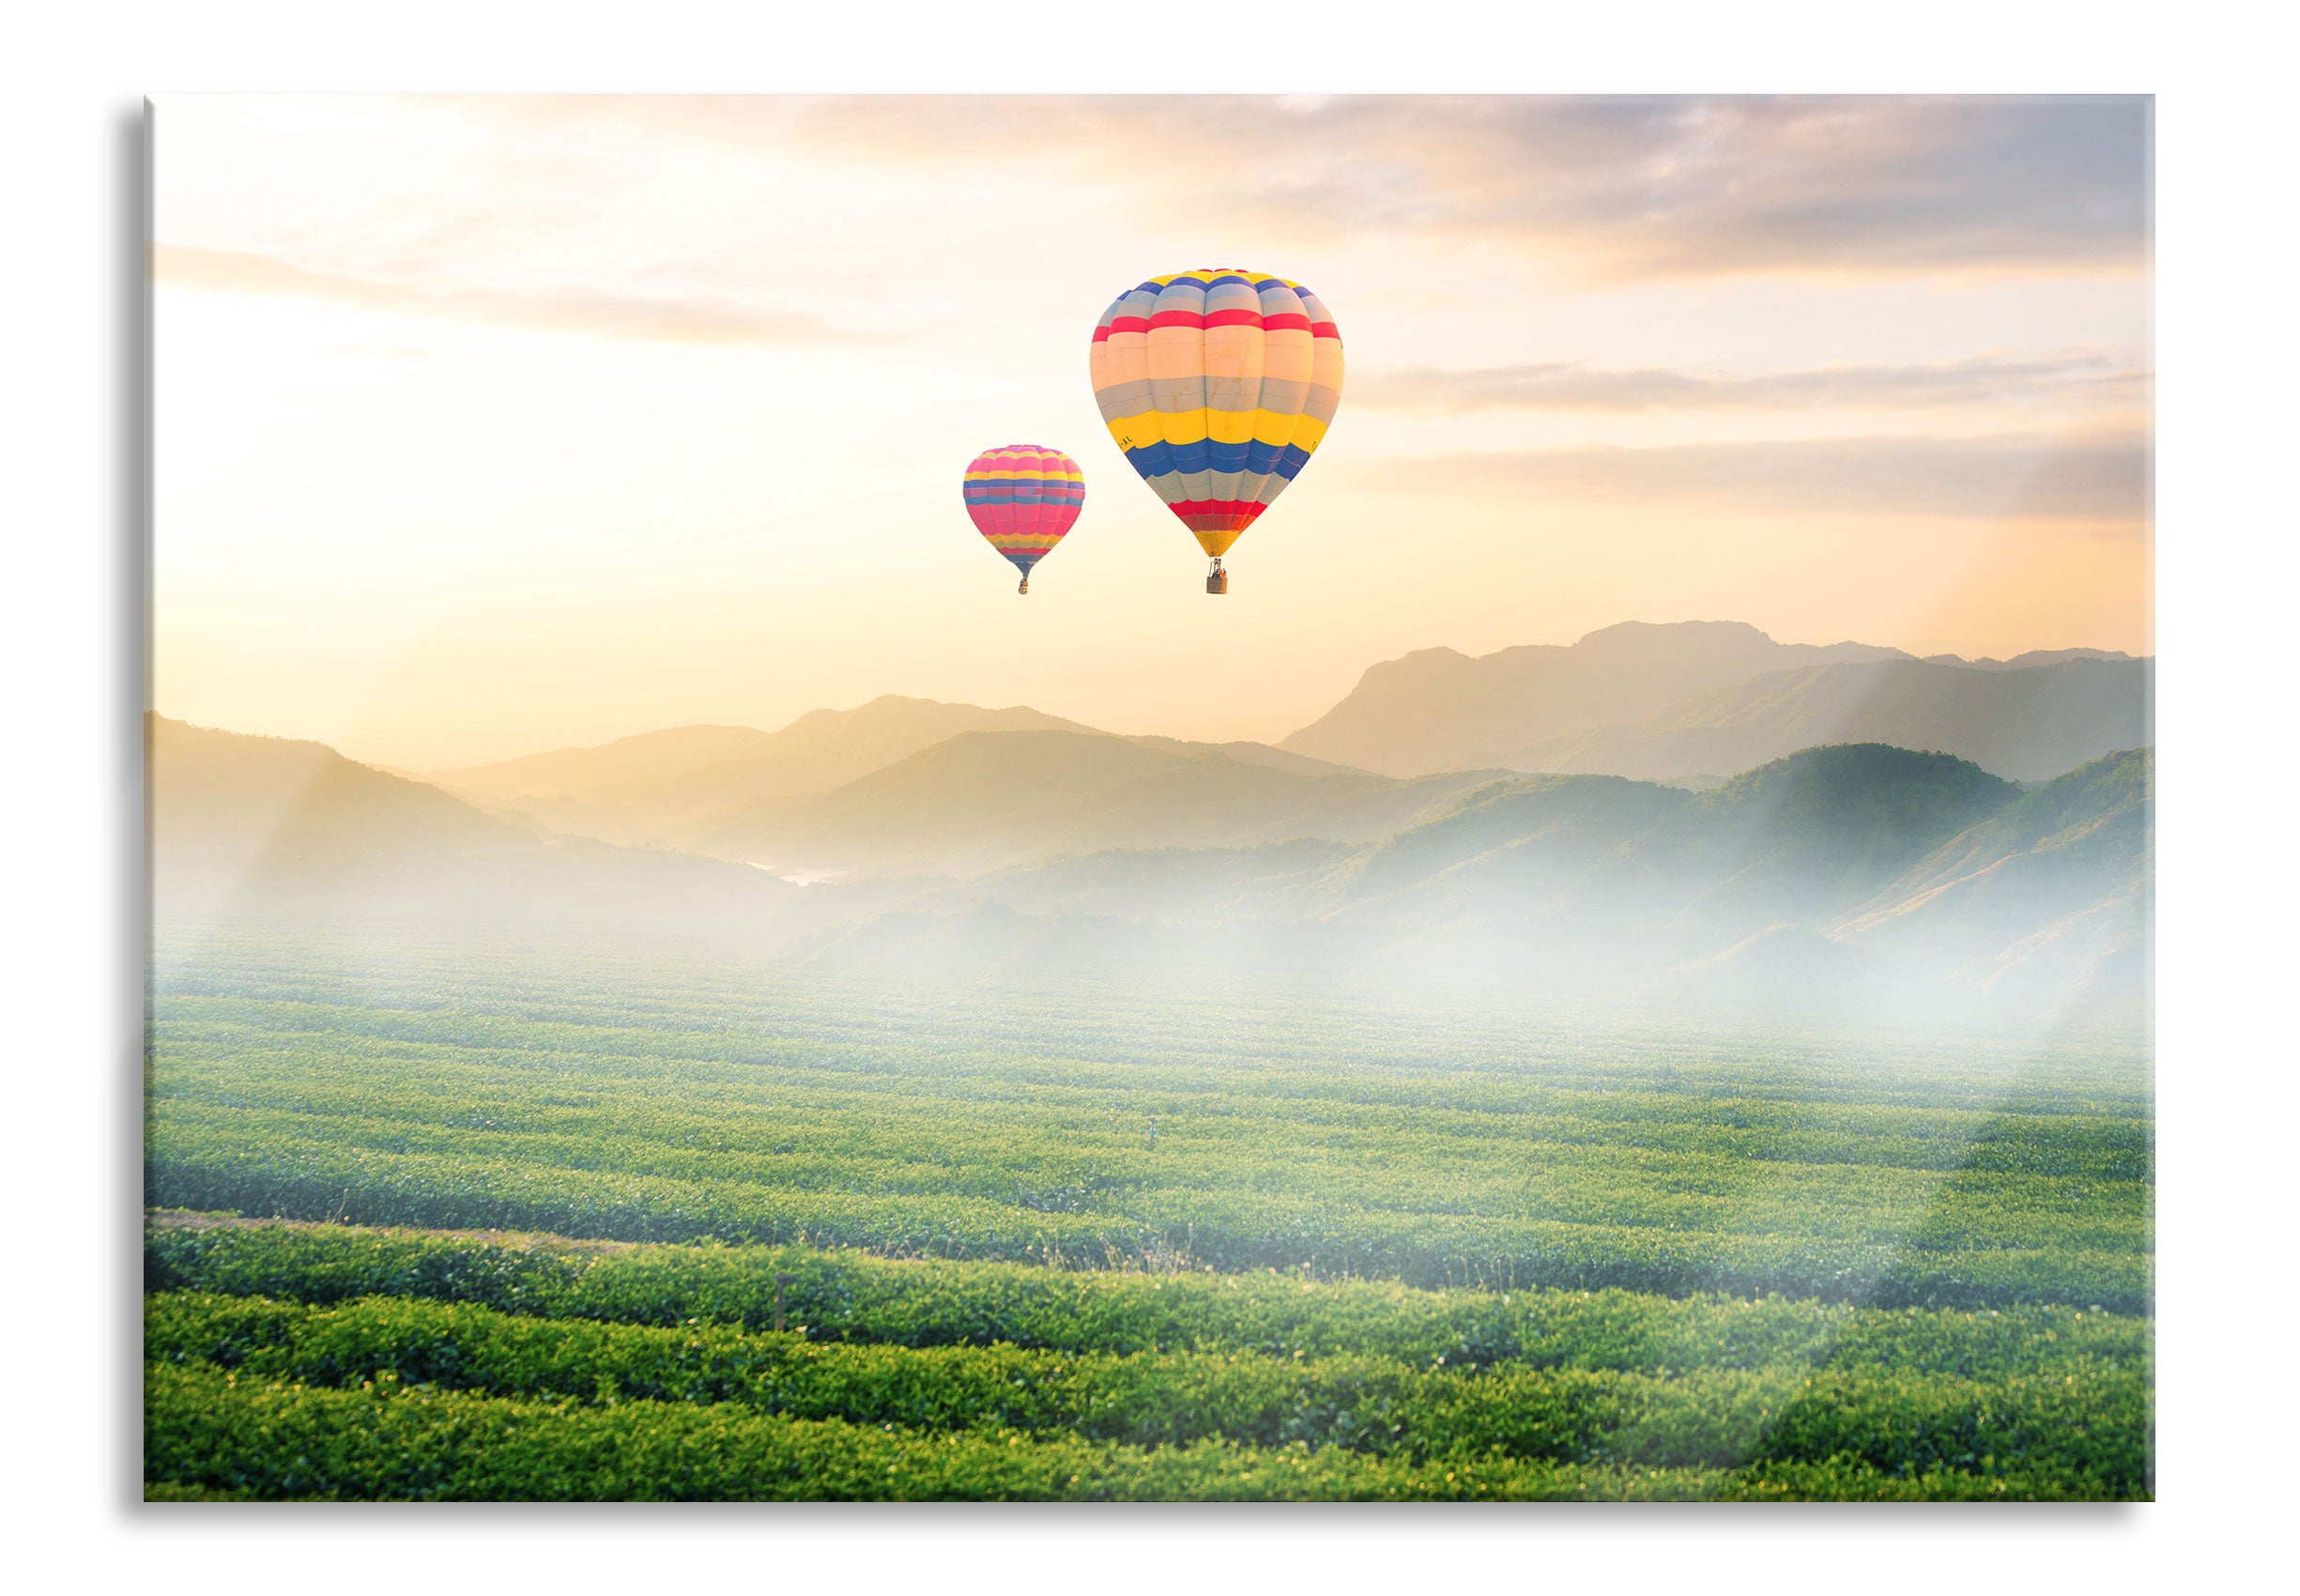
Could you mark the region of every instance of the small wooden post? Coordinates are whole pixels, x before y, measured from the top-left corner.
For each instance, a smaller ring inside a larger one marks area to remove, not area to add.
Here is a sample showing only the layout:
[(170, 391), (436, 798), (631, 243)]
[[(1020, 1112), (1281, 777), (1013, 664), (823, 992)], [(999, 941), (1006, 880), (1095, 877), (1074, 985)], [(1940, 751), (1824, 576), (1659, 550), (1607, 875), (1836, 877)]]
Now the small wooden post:
[(778, 1270), (774, 1276), (775, 1285), (774, 1328), (776, 1332), (783, 1332), (786, 1327), (786, 1309), (785, 1291), (790, 1276)]

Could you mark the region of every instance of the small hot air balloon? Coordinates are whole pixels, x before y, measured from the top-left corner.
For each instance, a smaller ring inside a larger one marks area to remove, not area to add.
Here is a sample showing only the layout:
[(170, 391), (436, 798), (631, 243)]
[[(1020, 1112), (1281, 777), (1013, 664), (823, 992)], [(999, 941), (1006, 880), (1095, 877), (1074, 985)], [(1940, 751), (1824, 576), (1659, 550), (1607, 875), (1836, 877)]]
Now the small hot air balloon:
[(963, 482), (964, 501), (974, 524), (996, 550), (1014, 563), (1022, 575), (1018, 592), (1028, 593), (1031, 569), (1050, 552), (1078, 520), (1083, 502), (1083, 478), (1076, 462), (1060, 451), (1030, 444), (1014, 444), (988, 451), (970, 464)]
[(1091, 346), (1090, 370), (1101, 415), (1132, 466), (1191, 531), (1211, 560), (1207, 591), (1228, 591), (1220, 558), (1291, 482), (1319, 445), (1336, 411), (1342, 375), (1342, 344), (1331, 315), (1314, 294), (1288, 280), (1241, 269), (1208, 269), (1149, 280), (1121, 294), (1100, 319)]

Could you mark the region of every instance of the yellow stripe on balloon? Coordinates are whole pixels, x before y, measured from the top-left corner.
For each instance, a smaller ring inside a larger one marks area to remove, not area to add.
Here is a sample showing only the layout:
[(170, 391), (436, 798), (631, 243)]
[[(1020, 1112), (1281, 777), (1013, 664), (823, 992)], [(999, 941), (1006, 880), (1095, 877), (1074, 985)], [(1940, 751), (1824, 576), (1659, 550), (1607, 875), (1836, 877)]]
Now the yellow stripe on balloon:
[(1135, 448), (1161, 438), (1170, 443), (1188, 443), (1205, 438), (1206, 412), (1201, 408), (1181, 412), (1149, 411), (1110, 423), (1112, 435), (1122, 441), (1130, 435)]
[(1252, 419), (1252, 437), (1256, 441), (1271, 445), (1282, 446), (1293, 439), (1297, 420), (1296, 413), (1256, 409)]
[(1244, 443), (1250, 441), (1259, 411), (1238, 410), (1232, 411), (1209, 409), (1202, 413), (1205, 420), (1205, 436), (1212, 441), (1223, 443)]

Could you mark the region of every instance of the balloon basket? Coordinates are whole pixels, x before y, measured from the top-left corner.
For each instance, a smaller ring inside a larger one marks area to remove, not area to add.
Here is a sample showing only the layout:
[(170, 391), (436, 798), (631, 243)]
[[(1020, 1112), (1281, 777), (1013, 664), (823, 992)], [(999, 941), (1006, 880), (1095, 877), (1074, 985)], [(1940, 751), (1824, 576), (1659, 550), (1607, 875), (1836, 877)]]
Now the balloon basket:
[(1206, 579), (1206, 591), (1210, 594), (1226, 594), (1229, 590), (1229, 575), (1217, 560)]

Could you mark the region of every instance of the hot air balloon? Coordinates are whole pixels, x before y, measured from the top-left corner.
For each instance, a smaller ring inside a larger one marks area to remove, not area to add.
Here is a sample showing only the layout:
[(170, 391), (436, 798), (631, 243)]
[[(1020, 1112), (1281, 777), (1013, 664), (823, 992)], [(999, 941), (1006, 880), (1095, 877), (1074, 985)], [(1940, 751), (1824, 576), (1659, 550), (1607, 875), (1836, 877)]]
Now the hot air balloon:
[(1342, 375), (1342, 344), (1331, 315), (1315, 295), (1292, 281), (1241, 269), (1209, 269), (1152, 279), (1121, 294), (1103, 315), (1094, 335), (1089, 366), (1100, 413), (1128, 461), (1196, 538), (1212, 561), (1206, 591), (1226, 593), (1229, 581), (1220, 558), (1291, 482), (1321, 442), (1336, 412)]
[(1083, 478), (1076, 462), (1062, 452), (1030, 443), (995, 448), (978, 456), (968, 468), (962, 485), (970, 518), (996, 550), (1013, 562), (1022, 575), (1018, 592), (1028, 594), (1031, 569), (1050, 552), (1078, 520), (1083, 502)]

